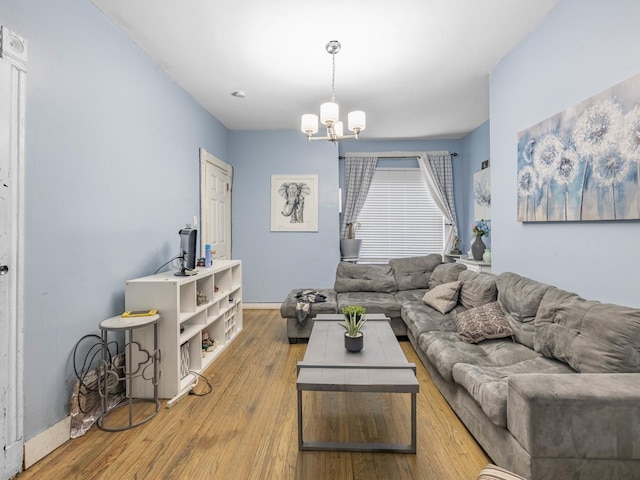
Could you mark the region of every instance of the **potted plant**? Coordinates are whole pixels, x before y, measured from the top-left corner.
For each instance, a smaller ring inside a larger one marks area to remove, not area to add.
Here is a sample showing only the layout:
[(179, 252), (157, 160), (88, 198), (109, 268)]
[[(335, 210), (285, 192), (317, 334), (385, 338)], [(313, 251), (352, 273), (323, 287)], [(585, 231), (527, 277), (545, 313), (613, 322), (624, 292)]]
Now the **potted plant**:
[(342, 258), (355, 259), (359, 258), (359, 254), (362, 242), (361, 238), (356, 240), (355, 235), (360, 226), (360, 222), (353, 222), (347, 224), (347, 239), (340, 239), (340, 244), (341, 254)]
[(356, 305), (350, 305), (343, 308), (344, 322), (339, 324), (346, 330), (345, 335), (345, 347), (347, 351), (355, 353), (361, 351), (363, 347), (363, 332), (360, 331), (366, 320), (364, 314), (366, 313), (366, 309), (364, 307)]

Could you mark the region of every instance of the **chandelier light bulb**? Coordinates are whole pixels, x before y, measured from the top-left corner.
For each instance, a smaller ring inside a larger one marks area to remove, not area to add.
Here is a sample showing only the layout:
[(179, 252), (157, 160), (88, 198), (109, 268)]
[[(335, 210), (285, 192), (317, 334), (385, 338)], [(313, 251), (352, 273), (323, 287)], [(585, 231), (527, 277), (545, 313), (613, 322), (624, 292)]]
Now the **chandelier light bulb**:
[(301, 131), (308, 135), (312, 135), (318, 132), (318, 116), (314, 114), (303, 114), (301, 121)]
[(366, 128), (366, 116), (364, 111), (353, 111), (348, 114), (348, 126), (349, 130), (359, 133)]
[(321, 105), (320, 112), (320, 120), (322, 124), (328, 126), (339, 121), (339, 105), (334, 102), (326, 102)]

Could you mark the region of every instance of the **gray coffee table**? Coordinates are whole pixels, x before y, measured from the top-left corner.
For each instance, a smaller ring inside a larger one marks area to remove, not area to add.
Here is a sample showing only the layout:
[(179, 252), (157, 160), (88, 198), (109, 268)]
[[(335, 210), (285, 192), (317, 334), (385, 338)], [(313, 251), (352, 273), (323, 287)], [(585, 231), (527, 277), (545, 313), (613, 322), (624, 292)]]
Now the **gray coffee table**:
[[(298, 445), (300, 450), (330, 450), (416, 453), (416, 396), (419, 391), (419, 386), (415, 373), (415, 364), (407, 361), (386, 317), (382, 315), (367, 314), (368, 321), (363, 328), (364, 337), (364, 349), (358, 353), (348, 353), (344, 347), (344, 329), (337, 323), (344, 319), (342, 315), (329, 315), (325, 314), (316, 316), (304, 359), (297, 364)], [(411, 444), (338, 442), (330, 441), (304, 441), (303, 436), (302, 391), (369, 392), (411, 393)]]

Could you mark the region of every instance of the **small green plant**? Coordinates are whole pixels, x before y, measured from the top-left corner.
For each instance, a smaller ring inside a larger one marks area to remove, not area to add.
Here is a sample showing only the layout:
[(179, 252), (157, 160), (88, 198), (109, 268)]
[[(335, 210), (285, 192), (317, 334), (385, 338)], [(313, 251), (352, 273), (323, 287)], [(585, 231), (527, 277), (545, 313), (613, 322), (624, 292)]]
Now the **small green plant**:
[(339, 324), (346, 330), (346, 334), (351, 337), (357, 337), (362, 327), (366, 321), (364, 314), (366, 313), (366, 309), (364, 307), (355, 305), (344, 306), (343, 311), (345, 322)]

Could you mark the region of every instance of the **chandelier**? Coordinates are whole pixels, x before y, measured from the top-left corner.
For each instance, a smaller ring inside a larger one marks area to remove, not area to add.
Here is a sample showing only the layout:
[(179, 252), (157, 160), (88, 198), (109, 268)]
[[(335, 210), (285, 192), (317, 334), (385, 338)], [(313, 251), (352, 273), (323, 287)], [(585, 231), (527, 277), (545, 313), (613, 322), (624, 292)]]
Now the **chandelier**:
[(326, 44), (326, 51), (332, 55), (333, 68), (332, 77), (332, 92), (331, 101), (321, 104), (320, 109), (320, 122), (327, 127), (327, 135), (323, 137), (314, 137), (313, 135), (318, 132), (318, 116), (314, 114), (303, 114), (301, 118), (301, 131), (307, 135), (309, 141), (314, 140), (327, 140), (331, 141), (335, 144), (338, 140), (352, 138), (357, 139), (360, 132), (365, 129), (366, 123), (365, 112), (361, 111), (353, 111), (348, 114), (348, 129), (354, 133), (354, 135), (343, 135), (343, 123), (339, 119), (339, 106), (335, 101), (335, 55), (340, 51), (341, 45), (336, 39)]

